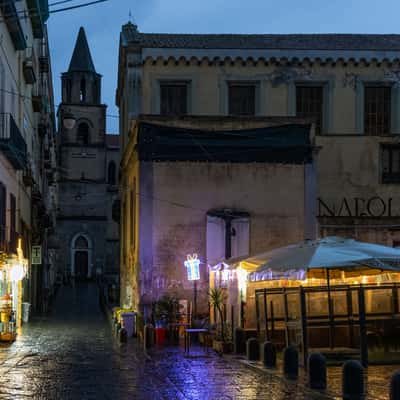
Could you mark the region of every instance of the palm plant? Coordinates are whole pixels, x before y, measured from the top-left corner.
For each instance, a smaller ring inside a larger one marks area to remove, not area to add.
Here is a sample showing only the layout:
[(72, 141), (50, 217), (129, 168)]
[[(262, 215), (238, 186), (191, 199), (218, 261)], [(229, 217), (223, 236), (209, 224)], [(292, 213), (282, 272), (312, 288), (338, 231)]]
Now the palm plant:
[(224, 309), (224, 305), (226, 301), (226, 295), (224, 290), (220, 288), (214, 288), (210, 290), (209, 295), (210, 304), (215, 308), (218, 314), (219, 319), (221, 327), (220, 334), (221, 340), (224, 342), (226, 338), (226, 325)]

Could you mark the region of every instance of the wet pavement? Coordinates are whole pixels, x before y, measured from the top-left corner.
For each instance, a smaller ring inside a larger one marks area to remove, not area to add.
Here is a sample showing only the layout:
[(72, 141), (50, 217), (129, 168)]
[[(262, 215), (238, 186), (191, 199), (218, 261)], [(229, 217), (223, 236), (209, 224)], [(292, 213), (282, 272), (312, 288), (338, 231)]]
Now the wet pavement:
[(314, 399), (314, 394), (296, 383), (288, 383), (279, 378), (257, 372), (241, 364), (212, 354), (206, 355), (199, 353), (195, 356), (185, 357), (181, 349), (168, 349), (161, 351), (154, 351), (150, 357), (144, 354), (133, 340), (126, 344), (119, 344), (114, 340), (109, 325), (99, 307), (97, 288), (93, 285), (83, 285), (73, 288), (67, 287), (61, 288), (50, 316), (26, 325), (15, 343), (8, 345), (2, 344), (0, 348), (0, 399), (38, 399), (42, 400), (71, 399), (87, 400), (118, 399), (251, 399), (286, 400)]

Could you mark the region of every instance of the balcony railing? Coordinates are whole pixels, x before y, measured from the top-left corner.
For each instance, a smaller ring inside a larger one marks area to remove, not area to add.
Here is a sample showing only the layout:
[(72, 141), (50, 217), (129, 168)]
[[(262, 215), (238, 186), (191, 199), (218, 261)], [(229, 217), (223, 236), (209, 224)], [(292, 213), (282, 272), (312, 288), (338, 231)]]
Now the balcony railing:
[(10, 162), (16, 170), (20, 170), (25, 168), (27, 163), (27, 146), (25, 141), (11, 113), (0, 113), (0, 149), (5, 155)]
[(16, 50), (24, 50), (27, 46), (25, 36), (21, 24), (20, 19), (20, 15), (16, 7), (14, 0), (2, 0), (0, 3), (0, 8), (4, 17), (3, 23), (5, 22)]
[(30, 15), (34, 37), (37, 38), (43, 38), (44, 32), (44, 24), (49, 16), (49, 9), (48, 0), (27, 0), (27, 3)]

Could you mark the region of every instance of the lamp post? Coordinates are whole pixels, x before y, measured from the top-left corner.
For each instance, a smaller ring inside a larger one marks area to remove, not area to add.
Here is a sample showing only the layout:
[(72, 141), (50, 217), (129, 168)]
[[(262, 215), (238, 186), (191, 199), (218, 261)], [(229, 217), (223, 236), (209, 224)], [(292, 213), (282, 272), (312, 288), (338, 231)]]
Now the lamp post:
[(194, 288), (193, 286), (194, 291), (193, 296), (193, 307), (192, 318), (195, 318), (197, 315), (197, 281), (200, 280), (200, 272), (199, 268), (200, 264), (200, 260), (198, 258), (197, 254), (192, 254), (194, 255), (188, 255), (186, 261), (184, 262), (185, 268), (186, 266), (187, 272), (188, 280), (194, 282)]

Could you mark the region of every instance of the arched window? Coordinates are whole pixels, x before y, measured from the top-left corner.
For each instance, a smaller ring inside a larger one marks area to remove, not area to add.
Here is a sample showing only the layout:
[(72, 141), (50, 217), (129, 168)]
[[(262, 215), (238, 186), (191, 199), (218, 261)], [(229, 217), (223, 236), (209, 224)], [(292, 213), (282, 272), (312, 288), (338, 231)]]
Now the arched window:
[(116, 183), (116, 166), (114, 161), (110, 161), (108, 167), (108, 183), (111, 185), (115, 185)]
[(86, 83), (85, 78), (82, 78), (80, 84), (80, 100), (81, 102), (85, 102), (86, 100)]
[(83, 122), (81, 123), (80, 123), (78, 127), (77, 138), (77, 142), (84, 145), (88, 145), (89, 143), (89, 127), (87, 123)]
[(87, 249), (89, 247), (87, 239), (83, 236), (78, 236), (80, 237), (76, 238), (74, 245), (75, 248), (82, 249)]
[(66, 100), (69, 104), (71, 102), (72, 94), (72, 84), (71, 79), (67, 79), (66, 82)]

